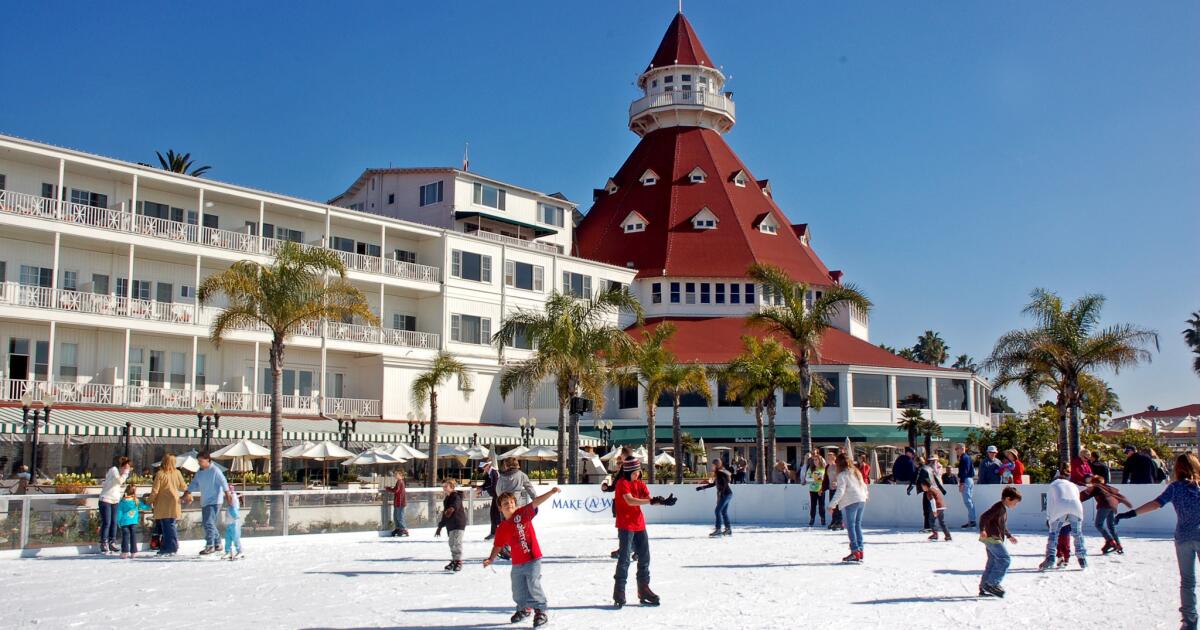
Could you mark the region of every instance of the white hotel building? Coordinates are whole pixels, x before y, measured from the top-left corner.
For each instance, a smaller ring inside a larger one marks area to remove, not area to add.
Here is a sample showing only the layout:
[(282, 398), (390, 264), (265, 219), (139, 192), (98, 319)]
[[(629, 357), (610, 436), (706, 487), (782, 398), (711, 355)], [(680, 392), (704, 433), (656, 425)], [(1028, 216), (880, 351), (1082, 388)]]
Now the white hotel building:
[[(136, 439), (197, 444), (196, 405), (218, 405), (223, 413), (217, 443), (246, 435), (265, 439), (269, 404), (268, 335), (260, 330), (237, 331), (218, 347), (208, 341), (209, 327), (222, 304), (199, 305), (194, 290), (204, 278), (244, 259), (267, 263), (275, 245), (285, 240), (336, 250), (383, 325), (377, 327), (355, 322), (313, 322), (290, 339), (283, 375), (284, 409), (289, 440), (334, 436), (336, 414), (360, 419), (355, 442), (408, 440), (407, 420), (424, 418), (426, 411), (412, 406), (408, 394), (413, 379), (439, 350), (449, 350), (468, 364), (473, 377), (472, 392), (450, 385), (438, 400), (447, 442), (517, 443), (516, 418), (537, 413), (547, 429), (554, 414), (525, 409), (520, 395), (502, 402), (495, 381), (504, 359), (521, 359), (530, 351), (512, 346), (503, 359), (488, 340), (506, 314), (520, 308), (539, 309), (552, 290), (584, 291), (632, 281), (635, 271), (569, 256), (575, 206), (566, 200), (450, 168), (368, 170), (336, 203), (353, 209), (297, 199), (0, 135), (0, 437), (18, 443), (24, 438), (18, 401), (26, 391), (51, 392), (56, 400), (48, 440), (62, 442), (62, 435), (101, 435), (100, 440), (117, 441), (127, 421)], [(543, 443), (553, 435), (539, 432), (536, 440)]]

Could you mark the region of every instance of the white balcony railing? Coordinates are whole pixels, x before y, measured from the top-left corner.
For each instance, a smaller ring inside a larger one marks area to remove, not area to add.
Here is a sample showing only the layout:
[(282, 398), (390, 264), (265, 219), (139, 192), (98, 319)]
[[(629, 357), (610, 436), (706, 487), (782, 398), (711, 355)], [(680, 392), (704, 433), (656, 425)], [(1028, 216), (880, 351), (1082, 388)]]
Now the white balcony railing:
[[(271, 238), (261, 238), (242, 232), (214, 228), (103, 208), (45, 198), (24, 193), (0, 190), (0, 212), (40, 218), (66, 223), (135, 234), (182, 243), (200, 244), (236, 252), (272, 255), (282, 241)], [(349, 269), (426, 282), (439, 282), (440, 270), (435, 267), (401, 262), (385, 258), (337, 251)], [(318, 248), (319, 246), (300, 243), (301, 248)]]
[(633, 102), (630, 106), (629, 113), (630, 117), (636, 116), (646, 111), (658, 108), (684, 106), (693, 106), (722, 111), (728, 114), (730, 118), (735, 118), (736, 111), (735, 104), (732, 98), (724, 94), (702, 91), (673, 91), (648, 95)]
[(506, 245), (522, 247), (552, 253), (559, 253), (558, 247), (554, 244), (516, 238), (491, 232), (480, 230), (469, 232), (467, 234)]
[(323, 402), (324, 412), (327, 416), (336, 416), (339, 412), (345, 416), (355, 414), (359, 417), (380, 417), (380, 401), (371, 399), (358, 399), (325, 397)]

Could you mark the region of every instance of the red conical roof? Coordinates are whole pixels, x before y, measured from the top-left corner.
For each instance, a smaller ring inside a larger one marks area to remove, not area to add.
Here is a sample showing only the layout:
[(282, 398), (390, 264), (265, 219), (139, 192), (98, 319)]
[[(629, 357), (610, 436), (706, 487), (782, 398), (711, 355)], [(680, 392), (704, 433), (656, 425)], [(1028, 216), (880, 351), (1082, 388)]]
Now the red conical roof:
[[(789, 227), (791, 223), (762, 188), (718, 132), (710, 129), (683, 126), (658, 129), (644, 136), (612, 180), (619, 188), (612, 194), (603, 191), (576, 230), (577, 250), (580, 256), (624, 267), (630, 263), (639, 270), (638, 278), (661, 276), (729, 278), (743, 278), (752, 263), (766, 263), (781, 267), (797, 281), (818, 285), (832, 285), (828, 269), (814, 252)], [(634, 210), (647, 219), (645, 231), (625, 234), (620, 223)], [(690, 220), (705, 207), (718, 219), (717, 229), (697, 230)], [(762, 232), (756, 227), (766, 216), (771, 216), (778, 227), (776, 235)], [(639, 180), (648, 168), (660, 177), (656, 184), (645, 187)], [(690, 183), (687, 176), (698, 166), (707, 175), (704, 183)], [(746, 174), (745, 187), (738, 187), (732, 179), (740, 170)]]
[(681, 12), (677, 14), (667, 30), (647, 69), (672, 65), (698, 65), (715, 67), (701, 43), (690, 23)]

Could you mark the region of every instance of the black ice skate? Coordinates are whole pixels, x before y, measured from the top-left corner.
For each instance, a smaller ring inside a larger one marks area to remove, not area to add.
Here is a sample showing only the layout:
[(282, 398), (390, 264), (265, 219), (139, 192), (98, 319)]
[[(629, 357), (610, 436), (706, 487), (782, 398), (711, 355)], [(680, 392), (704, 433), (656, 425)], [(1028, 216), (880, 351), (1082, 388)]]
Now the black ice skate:
[(709, 535), (709, 537), (713, 537), (714, 538), (719, 537), (723, 534), (722, 533), (720, 529), (714, 529)]
[(534, 616), (533, 627), (540, 627), (545, 625), (549, 622), (547, 614), (541, 610), (536, 610)]
[(522, 609), (516, 611), (510, 618), (510, 623), (517, 623), (527, 618), (531, 615), (531, 611), (528, 609)]
[(1004, 598), (1005, 592), (1003, 588), (996, 584), (992, 584), (988, 583), (982, 585), (981, 589), (991, 595), (1000, 598)]
[(459, 572), (463, 569), (463, 565), (462, 561), (454, 561), (453, 564), (453, 571), (455, 572)]
[(731, 528), (727, 527), (720, 533), (724, 536), (731, 536), (732, 534)]
[(613, 601), (615, 608), (620, 609), (626, 604), (626, 598), (623, 586), (614, 586)]
[(449, 571), (455, 570), (455, 566), (456, 562), (452, 560), (446, 566), (445, 564), (444, 570)]

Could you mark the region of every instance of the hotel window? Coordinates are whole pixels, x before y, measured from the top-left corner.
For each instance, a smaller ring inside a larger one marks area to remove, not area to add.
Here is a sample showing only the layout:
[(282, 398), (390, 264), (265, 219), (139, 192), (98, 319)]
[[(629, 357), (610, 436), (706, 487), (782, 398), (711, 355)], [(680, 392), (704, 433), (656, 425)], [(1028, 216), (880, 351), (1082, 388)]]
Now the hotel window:
[(677, 282), (670, 282), (670, 303), (675, 304), (680, 303), (681, 299), (681, 283)]
[(696, 283), (692, 282), (687, 282), (685, 285), (685, 304), (696, 304)]
[(73, 383), (77, 381), (78, 371), (77, 355), (78, 353), (78, 345), (73, 343), (62, 343), (60, 346), (60, 354), (59, 377), (64, 381)]
[(618, 409), (633, 409), (639, 407), (639, 390), (637, 385), (626, 385), (618, 388)]
[(19, 281), (21, 285), (48, 288), (52, 286), (53, 280), (53, 269), (34, 266), (21, 265)]
[(41, 190), (41, 197), (46, 198), (52, 199), (57, 198), (57, 188), (54, 184), (48, 183), (42, 183)]
[(107, 195), (92, 192), (84, 190), (75, 189), (71, 189), (70, 202), (76, 204), (87, 205), (102, 208), (108, 208)]
[(195, 358), (196, 362), (195, 385), (197, 390), (203, 391), (206, 386), (206, 355), (198, 353)]
[(344, 373), (332, 372), (327, 371), (326, 378), (326, 390), (325, 394), (327, 397), (338, 398), (344, 397)]
[[(816, 377), (820, 377), (824, 380), (825, 400), (823, 407), (840, 407), (840, 382), (838, 373), (813, 373), (814, 378), (813, 383), (815, 388), (819, 382)], [(784, 392), (784, 406), (789, 407), (800, 407), (800, 398), (798, 392)]]
[(711, 299), (711, 283), (700, 283), (700, 303), (705, 304), (710, 303)]
[(738, 397), (732, 400), (728, 400), (728, 386), (726, 382), (722, 381), (718, 381), (718, 398), (717, 405), (720, 407), (739, 407), (743, 406), (743, 401), (741, 397)]
[(68, 291), (78, 291), (78, 272), (74, 271), (64, 271), (62, 273), (61, 284), (60, 289)]
[(6, 190), (6, 177), (4, 174), (0, 174), (0, 191)]
[(698, 219), (694, 221), (694, 227), (697, 229), (716, 229), (716, 221), (713, 219)]
[(394, 249), (394, 260), (407, 263), (417, 263), (417, 256), (415, 252), (401, 249)]
[(174, 287), (172, 283), (157, 282), (157, 289), (155, 298), (157, 302), (168, 303), (173, 303), (173, 297)]
[(180, 285), (180, 299), (191, 299), (196, 297), (195, 290), (192, 286), (188, 285)]
[(110, 279), (108, 275), (102, 274), (92, 274), (92, 293), (104, 295), (109, 293)]
[(668, 75), (663, 78), (663, 83), (666, 84), (672, 84), (674, 81), (674, 76), (672, 75)]
[(532, 338), (528, 333), (524, 326), (516, 326), (511, 346), (516, 348), (528, 350), (534, 349), (534, 346)]
[(697, 167), (691, 171), (688, 176), (691, 183), (704, 183), (706, 180), (706, 174), (701, 168)]
[(129, 361), (127, 380), (130, 386), (140, 387), (143, 383), (144, 351), (142, 348), (130, 348)]
[(565, 223), (565, 209), (561, 207), (545, 204), (541, 204), (539, 219), (543, 223), (560, 227), (564, 227)]
[(715, 303), (720, 304), (724, 304), (726, 300), (725, 297), (725, 283), (715, 283)]
[(658, 83), (657, 79), (653, 79), (652, 82), (651, 87), (657, 87)]
[(745, 302), (747, 304), (755, 304), (755, 285), (752, 283), (745, 283), (745, 292), (744, 290)]
[(355, 243), (354, 239), (336, 236), (333, 236), (331, 240), (331, 249), (352, 253), (355, 251)]
[(853, 387), (853, 407), (886, 408), (890, 407), (888, 393), (888, 379), (887, 375), (871, 374), (859, 374), (855, 373), (851, 375)]
[(929, 398), (930, 394), (928, 378), (920, 377), (896, 376), (896, 407), (903, 409), (930, 409)]
[[(50, 346), (48, 341), (35, 341), (34, 346), (33, 369), (33, 380), (46, 380), (49, 373), (49, 350)], [(28, 352), (28, 341), (24, 340), (10, 339), (10, 354), (24, 354)]]
[(357, 242), (355, 248), (355, 252), (360, 255), (375, 257), (381, 257), (381, 249), (379, 245), (365, 242)]
[(645, 224), (641, 222), (629, 222), (624, 227), (624, 231), (627, 233), (643, 232), (645, 229)]
[(396, 330), (411, 331), (416, 331), (416, 316), (399, 313), (393, 313), (393, 324), (392, 328)]
[(582, 274), (564, 271), (562, 275), (562, 293), (578, 298), (589, 298), (592, 294), (592, 278)]
[[(702, 394), (688, 392), (680, 396), (680, 407), (708, 407), (708, 402)], [(656, 404), (657, 407), (673, 407), (673, 398), (671, 394), (664, 392), (659, 397)]]
[(533, 291), (543, 291), (544, 267), (515, 261), (505, 261), (505, 282), (506, 286)]
[(149, 360), (149, 387), (162, 388), (165, 380), (165, 353), (162, 351), (157, 351), (151, 350)]
[(186, 381), (186, 357), (185, 353), (179, 352), (171, 352), (171, 359), (170, 386), (173, 389), (183, 389)]
[(936, 378), (937, 409), (944, 410), (967, 411), (967, 406), (969, 381), (961, 379), (954, 379)]
[(730, 283), (729, 288), (729, 304), (740, 304), (740, 283)]
[(653, 304), (658, 304), (662, 303), (662, 283), (652, 283), (651, 300)]
[[(132, 287), (133, 291), (132, 296), (133, 299), (150, 300), (151, 286), (152, 282), (148, 281), (135, 280)], [(119, 297), (130, 297), (128, 280), (124, 278), (118, 278), (116, 286), (117, 288), (116, 295)]]
[(443, 181), (438, 181), (433, 183), (420, 186), (420, 206), (428, 205), (441, 202), (443, 199)]
[(460, 343), (486, 345), (490, 344), (491, 334), (491, 319), (478, 316), (451, 314), (451, 340)]
[(451, 275), (456, 278), (491, 283), (491, 257), (484, 255), (452, 249)]
[(393, 205), (395, 202), (395, 194), (393, 193), (389, 193), (388, 195), (388, 199), (387, 201), (388, 205)]
[(493, 208), (501, 210), (505, 210), (505, 205), (506, 191), (496, 187), (480, 183), (475, 183), (473, 200), (475, 204)]

